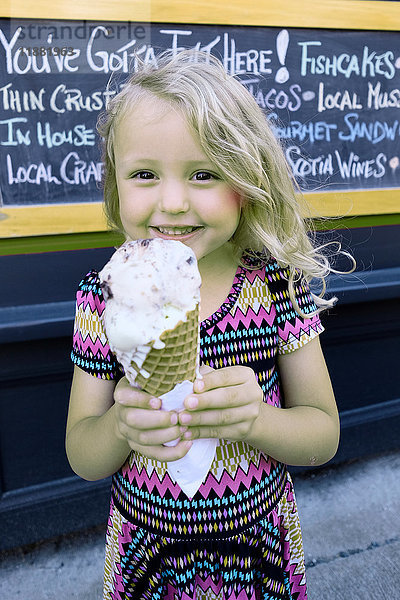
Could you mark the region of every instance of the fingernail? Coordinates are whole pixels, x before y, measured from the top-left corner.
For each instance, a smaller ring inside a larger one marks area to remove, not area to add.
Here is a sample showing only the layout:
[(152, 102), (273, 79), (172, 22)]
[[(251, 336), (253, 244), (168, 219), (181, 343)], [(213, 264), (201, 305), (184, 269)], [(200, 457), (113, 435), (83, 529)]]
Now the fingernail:
[(171, 421), (170, 421), (172, 425), (176, 425), (178, 422), (178, 417), (177, 413), (172, 413), (171, 417)]
[(199, 379), (195, 381), (195, 386), (198, 392), (201, 392), (204, 388), (204, 381)]
[(183, 438), (186, 440), (188, 440), (192, 438), (193, 437), (193, 433), (190, 431), (188, 431), (184, 433)]
[(160, 400), (157, 398), (151, 398), (149, 402), (149, 405), (152, 407), (150, 408), (156, 409), (160, 408)]
[(183, 433), (187, 432), (188, 428), (186, 427), (180, 427), (180, 434), (185, 434)]
[(186, 401), (186, 404), (188, 408), (196, 408), (198, 405), (198, 399), (192, 396), (190, 397), (188, 397)]

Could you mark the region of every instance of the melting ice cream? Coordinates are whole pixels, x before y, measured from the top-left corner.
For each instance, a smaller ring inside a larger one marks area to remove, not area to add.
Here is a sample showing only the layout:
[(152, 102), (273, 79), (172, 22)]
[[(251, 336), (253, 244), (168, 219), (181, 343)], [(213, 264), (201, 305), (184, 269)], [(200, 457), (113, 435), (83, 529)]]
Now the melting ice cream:
[(178, 241), (158, 239), (126, 241), (114, 254), (99, 274), (102, 289), (106, 302), (106, 309), (104, 315), (104, 323), (110, 347), (127, 372), (133, 359), (140, 367), (151, 348), (163, 348), (164, 344), (159, 337), (164, 331), (173, 329), (181, 321), (185, 321), (189, 312), (195, 309), (200, 300), (200, 290), (201, 280), (195, 255), (189, 247)]

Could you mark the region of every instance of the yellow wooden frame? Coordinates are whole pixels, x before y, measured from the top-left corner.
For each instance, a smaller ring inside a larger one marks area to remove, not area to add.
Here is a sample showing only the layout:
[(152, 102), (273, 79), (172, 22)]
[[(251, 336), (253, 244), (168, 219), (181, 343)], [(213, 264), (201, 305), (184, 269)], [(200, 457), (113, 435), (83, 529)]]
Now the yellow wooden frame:
[(349, 29), (396, 30), (400, 29), (400, 7), (397, 2), (364, 0), (280, 0), (100, 0), (80, 0), (79, 2), (43, 0), (3, 0), (0, 16), (13, 18), (76, 19), (123, 21), (164, 22), (207, 24), (246, 25)]
[[(39, 0), (3, 0), (0, 16), (12, 18), (86, 20), (235, 25), (375, 30), (400, 31), (400, 3), (395, 2), (364, 0), (273, 0), (232, 0), (219, 2), (214, 0), (98, 0), (94, 3), (90, 0), (83, 0), (79, 2)], [(71, 204), (28, 206), (13, 206), (0, 208), (0, 238), (100, 231), (105, 231), (106, 225), (100, 202)], [(304, 195), (314, 216), (340, 216), (390, 214), (400, 213), (400, 189), (378, 189), (361, 191), (313, 193)]]

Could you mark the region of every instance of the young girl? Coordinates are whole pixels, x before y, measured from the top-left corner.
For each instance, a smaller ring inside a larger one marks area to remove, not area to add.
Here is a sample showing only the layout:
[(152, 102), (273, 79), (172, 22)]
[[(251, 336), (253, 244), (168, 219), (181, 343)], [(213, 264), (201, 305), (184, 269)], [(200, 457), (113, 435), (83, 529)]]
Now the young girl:
[[(195, 251), (201, 275), (201, 356), (203, 379), (198, 381), (180, 413), (160, 410), (160, 400), (130, 387), (108, 345), (102, 323), (104, 304), (97, 272), (92, 271), (82, 280), (78, 293), (72, 357), (75, 364), (65, 444), (71, 466), (78, 475), (91, 481), (113, 475), (106, 549), (104, 599), (190, 600), (219, 598), (225, 600), (304, 600), (307, 596), (301, 533), (292, 483), (285, 465), (321, 465), (335, 455), (339, 437), (339, 420), (331, 384), (318, 339), (323, 330), (318, 313), (334, 302), (312, 295), (307, 282), (314, 277), (324, 278), (329, 271), (328, 260), (311, 246), (283, 153), (255, 100), (235, 77), (228, 76), (218, 60), (202, 52), (184, 51), (174, 57), (167, 52), (158, 57), (157, 66), (138, 63), (137, 70), (110, 104), (99, 128), (105, 144), (105, 209), (111, 225), (130, 239), (162, 238), (182, 241)], [(195, 438), (218, 438), (218, 446), (209, 473), (193, 498), (189, 499), (167, 473), (167, 462), (184, 457)], [(180, 437), (177, 446), (163, 445)]]

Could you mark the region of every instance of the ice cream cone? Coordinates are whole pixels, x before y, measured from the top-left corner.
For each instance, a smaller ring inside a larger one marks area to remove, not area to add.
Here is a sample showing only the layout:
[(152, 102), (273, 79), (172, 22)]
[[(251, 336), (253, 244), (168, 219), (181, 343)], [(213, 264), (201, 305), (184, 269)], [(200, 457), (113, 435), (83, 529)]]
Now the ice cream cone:
[(140, 368), (133, 360), (126, 372), (127, 380), (134, 386), (138, 386), (144, 391), (155, 396), (159, 396), (173, 389), (177, 384), (186, 380), (194, 381), (196, 374), (198, 351), (199, 319), (199, 304), (195, 309), (187, 314), (187, 321), (181, 321), (171, 330), (167, 330), (161, 334), (160, 339), (166, 345), (160, 349), (152, 347)]

